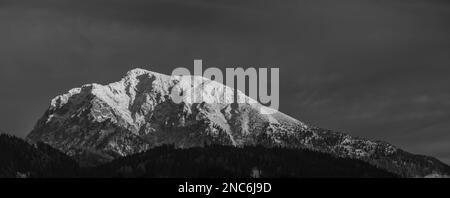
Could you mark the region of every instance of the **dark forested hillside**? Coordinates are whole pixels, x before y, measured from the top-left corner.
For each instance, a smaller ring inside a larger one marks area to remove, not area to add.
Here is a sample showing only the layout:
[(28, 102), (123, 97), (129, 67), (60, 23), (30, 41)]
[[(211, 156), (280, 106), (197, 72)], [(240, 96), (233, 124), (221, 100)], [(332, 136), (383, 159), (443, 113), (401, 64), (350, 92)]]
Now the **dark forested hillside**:
[(91, 170), (91, 172), (96, 174), (90, 176), (105, 177), (169, 177), (206, 178), (210, 177), (233, 178), (239, 178), (262, 177), (268, 178), (293, 177), (398, 177), (395, 175), (377, 168), (359, 160), (338, 158), (328, 154), (298, 149), (274, 148), (267, 148), (259, 146), (255, 146), (240, 148), (218, 145), (202, 148), (176, 149), (172, 146), (164, 146), (155, 148), (143, 153), (121, 158)]
[(16, 137), (5, 134), (0, 134), (0, 177), (76, 177), (78, 167), (77, 162), (71, 159), (71, 158), (57, 150), (43, 143), (30, 144), (23, 140)]
[(177, 149), (172, 146), (163, 146), (154, 148), (145, 152), (121, 158), (96, 167), (86, 168), (81, 168), (73, 159), (43, 143), (30, 144), (24, 140), (8, 135), (1, 134), (0, 139), (0, 177), (132, 177), (181, 178), (207, 178), (211, 177), (230, 178), (237, 178), (264, 177), (269, 178), (292, 177), (395, 177), (397, 176), (359, 160), (338, 158), (328, 154), (298, 149), (274, 148), (267, 148), (260, 146), (255, 146), (240, 148), (215, 145), (201, 148)]

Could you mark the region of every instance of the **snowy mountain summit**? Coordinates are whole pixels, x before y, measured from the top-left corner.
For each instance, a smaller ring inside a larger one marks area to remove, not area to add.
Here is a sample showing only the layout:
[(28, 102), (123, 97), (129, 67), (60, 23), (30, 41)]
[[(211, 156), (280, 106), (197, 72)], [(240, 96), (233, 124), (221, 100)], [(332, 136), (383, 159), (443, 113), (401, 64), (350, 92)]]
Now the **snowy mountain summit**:
[[(397, 174), (408, 177), (442, 176), (450, 175), (450, 167), (436, 159), (429, 157), (410, 154), (387, 143), (356, 138), (344, 134), (310, 126), (273, 109), (268, 109), (242, 93), (215, 81), (198, 76), (170, 76), (141, 69), (130, 70), (120, 81), (105, 85), (89, 84), (71, 90), (67, 93), (54, 98), (49, 107), (27, 138), (33, 141), (42, 141), (74, 157), (82, 164), (91, 165), (109, 161), (116, 158), (144, 151), (163, 144), (171, 144), (181, 148), (196, 147), (213, 144), (240, 146), (251, 145), (259, 145), (270, 147), (304, 148), (327, 153), (340, 157), (360, 159)], [(181, 102), (175, 102), (171, 92), (176, 88), (184, 94)], [(233, 103), (235, 97), (245, 99), (246, 103)], [(271, 110), (272, 114), (260, 113), (265, 110)]]

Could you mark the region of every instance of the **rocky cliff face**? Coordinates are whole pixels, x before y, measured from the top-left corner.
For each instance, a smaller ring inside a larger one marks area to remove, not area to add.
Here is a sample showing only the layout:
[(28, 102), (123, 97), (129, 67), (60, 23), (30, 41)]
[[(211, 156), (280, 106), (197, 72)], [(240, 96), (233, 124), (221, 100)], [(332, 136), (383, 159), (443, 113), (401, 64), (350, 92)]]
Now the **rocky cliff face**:
[[(108, 85), (90, 84), (74, 89), (53, 99), (50, 106), (28, 137), (31, 141), (42, 141), (76, 158), (82, 163), (89, 165), (105, 162), (121, 156), (125, 156), (143, 151), (153, 147), (165, 144), (171, 144), (182, 148), (195, 147), (213, 144), (240, 146), (249, 145), (263, 145), (269, 147), (278, 146), (296, 148), (304, 148), (333, 154), (340, 157), (361, 159), (385, 169), (407, 177), (442, 176), (450, 173), (450, 167), (433, 158), (414, 155), (403, 151), (387, 143), (356, 138), (344, 134), (309, 126), (278, 111), (272, 114), (264, 114), (260, 112), (269, 110), (241, 92), (236, 90), (236, 98), (244, 99), (245, 103), (233, 103), (235, 90), (222, 84), (197, 76), (183, 76), (173, 77), (140, 69), (129, 71), (122, 80)], [(175, 103), (170, 93), (174, 89), (178, 89), (185, 94), (181, 103)], [(192, 98), (201, 98), (200, 102)]]

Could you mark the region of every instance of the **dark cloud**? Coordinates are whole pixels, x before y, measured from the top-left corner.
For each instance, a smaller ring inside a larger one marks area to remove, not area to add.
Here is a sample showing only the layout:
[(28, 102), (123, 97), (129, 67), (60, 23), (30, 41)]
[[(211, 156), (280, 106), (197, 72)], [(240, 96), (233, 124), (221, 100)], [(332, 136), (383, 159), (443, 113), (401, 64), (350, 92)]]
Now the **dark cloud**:
[(51, 98), (73, 87), (92, 82), (105, 83), (117, 80), (130, 68), (140, 67), (168, 74), (177, 66), (192, 66), (193, 59), (201, 58), (207, 66), (225, 67), (242, 66), (266, 67), (271, 66), (281, 67), (281, 110), (299, 119), (324, 127), (341, 130), (354, 135), (386, 140), (414, 152), (433, 155), (450, 162), (449, 144), (450, 96), (448, 90), (450, 66), (450, 5), (447, 1), (433, 0), (345, 0), (341, 1), (325, 0), (272, 1), (262, 0), (231, 0), (227, 1), (211, 0), (155, 0), (151, 1), (137, 0), (122, 1), (118, 0), (13, 0), (2, 0), (0, 4), (0, 75), (1, 105), (0, 124), (4, 129), (21, 136), (26, 135), (47, 107)]

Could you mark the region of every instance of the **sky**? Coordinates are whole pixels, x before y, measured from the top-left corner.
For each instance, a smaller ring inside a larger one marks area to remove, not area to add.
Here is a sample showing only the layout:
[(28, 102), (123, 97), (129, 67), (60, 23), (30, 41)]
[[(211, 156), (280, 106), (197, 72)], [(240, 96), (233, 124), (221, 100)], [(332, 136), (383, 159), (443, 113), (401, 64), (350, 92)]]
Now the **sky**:
[(167, 74), (177, 67), (193, 68), (193, 59), (203, 59), (203, 67), (280, 67), (280, 111), (307, 123), (357, 136), (387, 141), (411, 152), (435, 156), (450, 165), (450, 2), (443, 0), (290, 0), (283, 1), (249, 0), (79, 0), (0, 0), (0, 130), (22, 137), (29, 133), (38, 119), (44, 114), (52, 98), (84, 84), (95, 83), (105, 84), (119, 80), (129, 70), (136, 67)]

